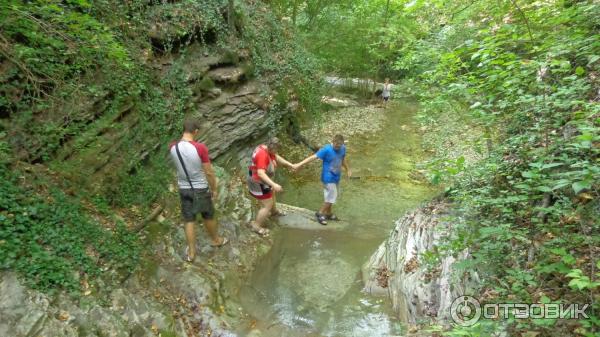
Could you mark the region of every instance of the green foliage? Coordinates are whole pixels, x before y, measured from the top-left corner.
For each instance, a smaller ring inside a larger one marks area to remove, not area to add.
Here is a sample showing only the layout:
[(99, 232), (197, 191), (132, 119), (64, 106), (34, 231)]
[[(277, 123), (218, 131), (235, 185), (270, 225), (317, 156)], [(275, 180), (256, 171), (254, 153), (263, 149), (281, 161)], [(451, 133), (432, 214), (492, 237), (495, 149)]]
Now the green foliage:
[[(447, 154), (431, 161), (430, 174), (435, 181), (452, 184), (451, 195), (459, 209), (460, 218), (455, 218), (454, 230), (436, 254), (450, 254), (468, 250), (473, 258), (459, 270), (475, 269), (485, 281), (481, 290), (496, 294), (492, 301), (538, 302), (542, 298), (552, 298), (575, 303), (589, 303), (598, 286), (597, 259), (594, 253), (600, 245), (600, 200), (600, 114), (598, 73), (600, 69), (599, 5), (587, 2), (547, 4), (536, 2), (456, 3), (446, 9), (435, 2), (416, 1), (405, 15), (415, 16), (424, 23), (422, 30), (428, 34), (412, 43), (412, 48), (397, 59), (394, 67), (419, 79), (409, 85), (422, 102), (421, 122), (431, 124), (446, 114), (464, 119), (466, 109), (468, 128), (482, 135), (472, 143), (473, 148), (485, 148), (486, 157), (463, 159), (449, 148)], [(574, 329), (563, 321), (531, 321), (510, 322), (509, 328), (515, 331), (540, 330), (546, 333)], [(598, 331), (598, 315), (576, 323), (578, 334), (591, 336)], [(468, 329), (456, 328), (453, 335), (478, 335)], [(444, 27), (435, 26), (443, 21)]]
[[(600, 286), (600, 281), (591, 281), (590, 277), (586, 276), (581, 269), (573, 269), (566, 276), (572, 279), (568, 285), (574, 289), (581, 290), (589, 289), (592, 290)], [(600, 276), (600, 273), (596, 273), (595, 276), (598, 277)]]
[(498, 322), (481, 320), (473, 325), (468, 327), (456, 326), (450, 331), (441, 326), (434, 326), (430, 327), (427, 331), (437, 333), (443, 333), (443, 336), (454, 337), (483, 337), (494, 336), (494, 333), (498, 333), (498, 332), (503, 330)]
[(196, 88), (202, 91), (207, 91), (215, 87), (215, 84), (210, 77), (207, 76), (197, 83)]
[[(4, 166), (0, 171), (3, 178), (0, 183), (0, 265), (0, 269), (9, 269), (16, 270), (27, 284), (33, 288), (45, 291), (53, 291), (57, 289), (65, 289), (72, 293), (78, 293), (80, 289), (79, 281), (82, 276), (92, 279), (103, 276), (105, 270), (131, 271), (137, 266), (140, 249), (137, 236), (127, 230), (123, 223), (117, 223), (113, 230), (105, 229), (87, 216), (81, 206), (70, 200), (60, 191), (54, 190), (44, 197), (36, 195), (32, 190), (19, 186), (18, 177), (8, 171)], [(110, 282), (119, 282), (118, 275), (105, 275), (105, 279)]]
[(127, 207), (131, 205), (138, 205), (149, 206), (156, 200), (166, 192), (165, 189), (166, 183), (172, 180), (172, 163), (163, 156), (158, 155), (152, 158), (151, 162), (145, 165), (138, 165), (136, 174), (132, 175), (125, 174), (126, 176), (119, 179), (122, 183), (117, 186), (105, 186), (106, 190), (103, 194), (106, 195), (110, 204), (123, 207)]
[(339, 76), (357, 76), (365, 78), (399, 76), (400, 72), (392, 68), (393, 61), (415, 37), (417, 23), (404, 15), (402, 2), (384, 0), (362, 1), (334, 0), (325, 1), (317, 0), (279, 0), (271, 2), (273, 7), (281, 17), (290, 19), (292, 23), (304, 37), (304, 43), (309, 51), (313, 53), (323, 65), (325, 71), (333, 73)]
[(13, 66), (4, 77), (0, 87), (2, 94), (16, 99), (1, 102), (0, 110), (15, 111), (37, 100), (40, 96), (49, 94), (52, 89), (65, 81), (83, 74), (90, 68), (100, 63), (109, 63), (124, 67), (131, 67), (131, 61), (125, 48), (105, 26), (89, 14), (90, 3), (83, 1), (65, 3), (61, 1), (41, 1), (27, 2), (19, 0), (10, 0), (0, 5), (0, 42), (1, 57), (11, 62)]
[(300, 113), (308, 112), (313, 115), (318, 115), (322, 109), (320, 101), (323, 84), (320, 72), (320, 66), (303, 47), (294, 29), (281, 23), (275, 16), (262, 5), (254, 6), (245, 5), (241, 8), (245, 14), (242, 19), (243, 28), (242, 33), (242, 48), (249, 49), (254, 67), (252, 75), (263, 81), (268, 82), (271, 88), (275, 89), (279, 107), (271, 110), (281, 114), (286, 111), (284, 105), (293, 100), (298, 100)]
[(222, 13), (224, 5), (224, 1), (218, 0), (185, 0), (174, 2), (157, 4), (146, 9), (143, 13), (143, 20), (149, 27), (151, 38), (160, 40), (165, 51), (170, 51), (178, 44), (186, 45), (198, 37), (203, 41), (207, 33), (220, 34), (226, 34), (226, 28)]

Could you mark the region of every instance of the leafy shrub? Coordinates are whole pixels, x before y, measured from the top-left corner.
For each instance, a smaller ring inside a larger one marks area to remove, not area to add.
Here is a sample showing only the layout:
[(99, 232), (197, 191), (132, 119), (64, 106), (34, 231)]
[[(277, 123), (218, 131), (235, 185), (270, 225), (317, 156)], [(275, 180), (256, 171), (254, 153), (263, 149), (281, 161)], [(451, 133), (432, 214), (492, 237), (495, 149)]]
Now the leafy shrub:
[[(107, 229), (91, 219), (81, 207), (72, 200), (68, 199), (62, 191), (54, 190), (44, 197), (36, 194), (34, 190), (19, 187), (18, 177), (11, 173), (3, 166), (0, 171), (3, 178), (0, 183), (0, 269), (15, 269), (30, 287), (44, 291), (64, 289), (76, 294), (81, 288), (79, 283), (80, 277), (88, 277), (92, 279), (103, 275), (105, 270), (132, 271), (137, 266), (140, 247), (137, 236), (127, 230), (124, 224), (118, 222), (114, 229)], [(120, 281), (109, 277), (108, 281)]]
[[(510, 4), (500, 4), (489, 11), (489, 17), (476, 24), (472, 21), (479, 16), (477, 4), (464, 15), (464, 21), (451, 25), (454, 32), (439, 40), (439, 34), (420, 41), (422, 56), (401, 59), (396, 66), (403, 67), (418, 59), (422, 86), (416, 90), (430, 119), (454, 107), (468, 106), (469, 122), (482, 131), (487, 141), (487, 157), (473, 165), (442, 158), (435, 167), (434, 176), (447, 179), (453, 185), (452, 196), (461, 211), (453, 233), (439, 250), (439, 254), (450, 254), (469, 249), (473, 259), (458, 268), (460, 273), (475, 269), (484, 281), (481, 291), (493, 302), (547, 302), (592, 303), (597, 312), (599, 306), (593, 295), (598, 290), (597, 275), (600, 219), (600, 106), (597, 98), (600, 45), (597, 29), (600, 8), (598, 4), (580, 2), (560, 5), (532, 3), (523, 8)], [(547, 336), (562, 330), (593, 337), (600, 326), (597, 314), (592, 314), (590, 319), (577, 321), (532, 320), (508, 323), (510, 331), (542, 330)], [(459, 329), (454, 332), (475, 335), (475, 329)]]

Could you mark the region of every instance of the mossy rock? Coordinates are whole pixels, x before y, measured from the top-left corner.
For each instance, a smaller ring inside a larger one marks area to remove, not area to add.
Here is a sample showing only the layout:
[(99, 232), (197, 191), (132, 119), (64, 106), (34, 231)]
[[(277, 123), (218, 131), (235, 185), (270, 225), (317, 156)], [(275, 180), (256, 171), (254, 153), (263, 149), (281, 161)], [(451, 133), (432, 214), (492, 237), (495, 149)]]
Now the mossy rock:
[(149, 23), (147, 31), (150, 38), (159, 44), (168, 45), (177, 41), (197, 34), (215, 30), (220, 25), (222, 14), (222, 9), (216, 4), (209, 2), (198, 3), (186, 1), (178, 3), (169, 3), (157, 6), (153, 6), (146, 14), (146, 21)]

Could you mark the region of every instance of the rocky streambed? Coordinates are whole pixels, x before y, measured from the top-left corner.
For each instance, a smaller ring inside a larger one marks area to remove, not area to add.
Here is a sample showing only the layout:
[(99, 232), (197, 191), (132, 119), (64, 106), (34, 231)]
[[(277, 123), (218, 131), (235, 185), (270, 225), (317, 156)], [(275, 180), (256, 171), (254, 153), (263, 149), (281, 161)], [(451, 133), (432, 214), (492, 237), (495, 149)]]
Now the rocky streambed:
[[(334, 207), (336, 213), (343, 221), (320, 226), (313, 220), (314, 212), (322, 202), (322, 188), (319, 180), (320, 164), (312, 164), (294, 174), (282, 173), (276, 178), (283, 182), (284, 190), (278, 200), (292, 205), (293, 215), (281, 218), (273, 236), (274, 246), (259, 262), (240, 292), (241, 303), (250, 316), (247, 325), (242, 327), (239, 333), (266, 336), (393, 336), (406, 334), (406, 328), (394, 310), (393, 301), (384, 297), (375, 297), (364, 291), (361, 268), (370, 256), (387, 237), (398, 215), (416, 207), (436, 194), (435, 190), (425, 182), (415, 166), (426, 155), (422, 152), (420, 129), (412, 122), (416, 107), (411, 101), (397, 102), (385, 109), (378, 106), (355, 104), (356, 99), (325, 99), (339, 107), (322, 116), (319, 124), (301, 133), (319, 145), (325, 144), (335, 133), (342, 133), (347, 139), (347, 159), (354, 173), (354, 179), (344, 178), (340, 183), (341, 197)], [(311, 154), (309, 149), (286, 144), (281, 152), (287, 159), (296, 162)]]
[[(271, 223), (274, 232), (270, 238), (260, 238), (243, 226), (252, 216), (252, 201), (245, 195), (244, 166), (251, 147), (230, 153), (228, 169), (218, 169), (221, 197), (217, 205), (222, 232), (231, 239), (231, 244), (219, 249), (210, 248), (202, 228), (198, 232), (199, 255), (194, 265), (182, 261), (185, 240), (179, 218), (176, 191), (165, 201), (164, 210), (141, 230), (147, 250), (139, 268), (113, 289), (90, 289), (81, 296), (47, 295), (28, 289), (10, 273), (0, 273), (0, 313), (4, 319), (0, 323), (0, 336), (370, 336), (389, 336), (406, 334), (406, 325), (424, 316), (440, 316), (452, 295), (460, 289), (451, 289), (448, 268), (450, 260), (444, 263), (440, 272), (430, 277), (433, 283), (422, 283), (428, 272), (414, 265), (414, 256), (435, 244), (437, 235), (434, 229), (443, 208), (441, 204), (412, 213), (392, 226), (398, 216), (432, 198), (437, 192), (426, 183), (414, 166), (423, 159), (420, 130), (412, 122), (417, 106), (410, 102), (395, 102), (385, 110), (375, 106), (345, 105), (324, 116), (321, 124), (304, 131), (304, 135), (322, 144), (336, 133), (346, 134), (349, 160), (356, 178), (342, 180), (340, 201), (335, 207), (337, 214), (344, 220), (325, 227), (317, 224), (311, 217), (323, 199), (318, 179), (319, 165), (314, 164), (293, 175), (281, 172), (276, 179), (282, 182), (285, 190), (278, 200), (294, 206), (281, 206), (289, 215)], [(289, 143), (283, 154), (295, 163), (310, 153), (306, 148)], [(382, 286), (380, 278), (384, 269), (390, 270), (386, 288)], [(372, 295), (386, 294), (391, 296), (377, 297)]]

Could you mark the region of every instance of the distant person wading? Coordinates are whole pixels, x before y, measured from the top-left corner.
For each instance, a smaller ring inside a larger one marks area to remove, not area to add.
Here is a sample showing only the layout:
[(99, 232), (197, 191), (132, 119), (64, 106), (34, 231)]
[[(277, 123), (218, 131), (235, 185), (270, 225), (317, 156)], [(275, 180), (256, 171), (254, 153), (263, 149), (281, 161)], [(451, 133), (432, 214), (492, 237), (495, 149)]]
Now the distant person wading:
[(389, 81), (389, 78), (385, 78), (385, 81), (383, 85), (382, 96), (381, 94), (382, 98), (384, 107), (385, 109), (387, 106), (387, 104), (391, 96), (391, 89), (392, 85)]

